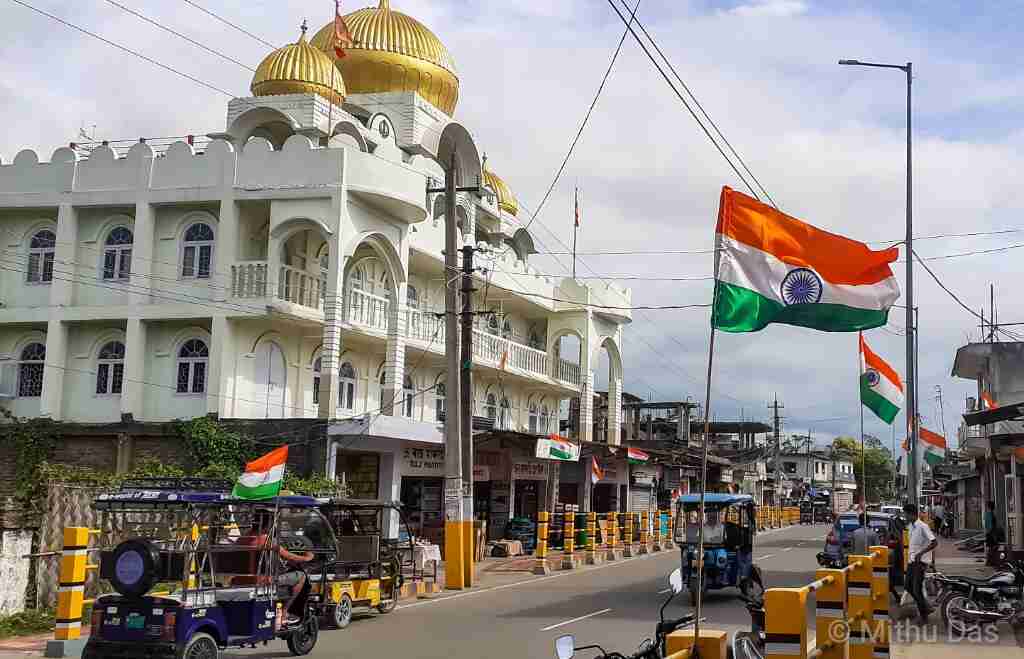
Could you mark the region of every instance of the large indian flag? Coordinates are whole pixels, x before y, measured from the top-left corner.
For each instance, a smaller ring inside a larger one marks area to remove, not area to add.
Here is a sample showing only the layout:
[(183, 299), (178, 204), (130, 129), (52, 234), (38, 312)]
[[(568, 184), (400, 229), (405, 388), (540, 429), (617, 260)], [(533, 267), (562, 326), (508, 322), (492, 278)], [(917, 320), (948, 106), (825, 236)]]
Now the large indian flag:
[(860, 376), (860, 395), (862, 404), (870, 409), (886, 423), (891, 424), (901, 409), (903, 402), (903, 390), (900, 378), (896, 371), (872, 350), (861, 335), (859, 339), (861, 371)]
[(232, 492), (233, 496), (244, 499), (262, 499), (276, 497), (281, 489), (288, 453), (288, 446), (284, 445), (246, 464), (245, 470), (236, 483)]
[(875, 252), (862, 243), (818, 229), (725, 186), (722, 190), (716, 234), (716, 266), (717, 294), (712, 315), (712, 326), (731, 332), (757, 332), (771, 323), (781, 323), (834, 332), (856, 331), (882, 326), (887, 322), (888, 310), (899, 297), (899, 289), (889, 266), (898, 256), (897, 247)]

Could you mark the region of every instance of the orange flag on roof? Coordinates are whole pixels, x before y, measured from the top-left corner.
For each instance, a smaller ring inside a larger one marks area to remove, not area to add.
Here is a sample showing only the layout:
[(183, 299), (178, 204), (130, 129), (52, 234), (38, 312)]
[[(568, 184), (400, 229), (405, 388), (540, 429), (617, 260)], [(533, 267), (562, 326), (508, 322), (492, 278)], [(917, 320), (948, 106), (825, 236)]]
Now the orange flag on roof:
[(335, 0), (336, 12), (334, 23), (333, 48), (335, 53), (338, 58), (344, 58), (346, 55), (344, 48), (352, 46), (354, 42), (346, 22), (340, 12), (340, 0)]

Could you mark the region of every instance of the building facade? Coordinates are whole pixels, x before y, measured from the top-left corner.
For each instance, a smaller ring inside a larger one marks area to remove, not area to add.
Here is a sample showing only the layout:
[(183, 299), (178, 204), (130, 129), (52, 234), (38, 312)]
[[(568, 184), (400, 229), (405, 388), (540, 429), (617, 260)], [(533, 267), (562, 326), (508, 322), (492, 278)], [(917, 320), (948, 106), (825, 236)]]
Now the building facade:
[[(73, 423), (160, 422), (206, 415), (247, 419), (320, 418), (328, 425), (327, 474), (346, 478), (360, 496), (405, 499), (402, 478), (425, 478), (440, 446), (445, 387), (444, 291), (449, 274), (443, 259), (446, 176), (477, 191), (459, 192), (455, 211), (460, 243), (477, 247), (474, 302), (475, 315), (473, 398), (477, 415), (506, 430), (542, 435), (558, 431), (560, 411), (571, 397), (581, 399), (578, 440), (619, 442), (621, 415), (612, 411), (599, 438), (593, 436), (593, 381), (600, 351), (608, 352), (610, 397), (621, 399), (623, 327), (630, 322), (631, 292), (615, 285), (589, 285), (540, 273), (529, 259), (536, 251), (510, 188), (484, 163), (483, 147), (453, 115), (460, 89), (452, 57), (433, 33), (383, 0), (378, 7), (360, 10), (347, 18), (357, 43), (338, 61), (327, 28), (268, 54), (252, 80), (253, 96), (228, 102), (225, 130), (169, 143), (109, 143), (59, 147), (47, 161), (28, 148), (0, 166), (0, 226), (6, 265), (0, 273), (0, 407), (19, 417), (44, 416)], [(516, 461), (502, 457), (478, 474), (502, 483), (511, 481)]]

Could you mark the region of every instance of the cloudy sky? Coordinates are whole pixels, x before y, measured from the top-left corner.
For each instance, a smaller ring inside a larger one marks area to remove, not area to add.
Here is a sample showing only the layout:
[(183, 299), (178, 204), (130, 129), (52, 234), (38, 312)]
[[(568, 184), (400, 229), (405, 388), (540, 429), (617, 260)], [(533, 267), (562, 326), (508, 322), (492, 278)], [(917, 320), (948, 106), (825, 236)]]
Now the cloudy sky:
[[(905, 88), (901, 72), (836, 66), (840, 57), (915, 64), (915, 232), (917, 236), (1024, 228), (1019, 178), (1024, 154), (1018, 122), (1024, 97), (1024, 80), (1017, 67), (1022, 9), (1014, 3), (856, 2), (801, 0), (641, 1), (638, 16), (782, 210), (824, 228), (869, 242), (900, 240), (904, 231)], [(575, 133), (624, 28), (605, 0), (392, 0), (392, 7), (419, 18), (445, 41), (458, 63), (462, 97), (456, 113), (484, 145), (492, 167), (506, 179), (527, 209), (535, 209)], [(563, 251), (571, 239), (570, 195), (574, 183), (584, 188), (585, 216), (579, 238), (580, 251), (710, 249), (720, 186), (743, 187), (630, 38), (562, 180), (533, 226), (543, 251)], [(81, 125), (105, 139), (198, 134), (223, 130), (227, 96), (138, 59), (7, 0), (0, 0), (6, 38), (0, 44), (0, 155), (7, 163), (22, 147), (36, 148), (43, 156), (76, 137)], [(716, 418), (767, 418), (766, 405), (776, 393), (786, 407), (786, 431), (812, 431), (820, 440), (858, 431), (856, 337), (776, 326), (752, 335), (718, 335), (712, 408)], [(627, 390), (657, 399), (702, 398), (708, 335), (707, 310), (639, 311), (627, 332), (625, 355)], [(25, 0), (30, 4), (127, 46), (231, 94), (246, 96), (251, 74), (133, 17), (107, 0)], [(979, 332), (978, 323), (919, 269), (916, 276), (921, 329), (921, 411), (929, 428), (942, 430), (934, 390), (941, 385), (951, 445), (970, 383), (949, 377), (954, 350)], [(972, 308), (987, 307), (989, 282), (994, 282), (1000, 321), (1024, 320), (1013, 286), (1023, 269), (1018, 251), (932, 260), (935, 273)], [(315, 29), (332, 18), (333, 3), (328, 0), (195, 0), (275, 45), (295, 40), (303, 17)], [(180, 0), (119, 0), (122, 4), (255, 67), (268, 48)], [(697, 277), (711, 275), (710, 255), (585, 256), (577, 263), (581, 276)], [(704, 303), (712, 297), (710, 281), (632, 281), (634, 303), (648, 305)], [(1023, 233), (920, 241), (916, 250), (923, 257), (951, 255), (1024, 243)], [(871, 345), (904, 373), (904, 317), (896, 310), (888, 327), (869, 332)], [(537, 256), (538, 268), (553, 274), (565, 272), (553, 256)], [(869, 416), (866, 430), (889, 440), (890, 429)]]

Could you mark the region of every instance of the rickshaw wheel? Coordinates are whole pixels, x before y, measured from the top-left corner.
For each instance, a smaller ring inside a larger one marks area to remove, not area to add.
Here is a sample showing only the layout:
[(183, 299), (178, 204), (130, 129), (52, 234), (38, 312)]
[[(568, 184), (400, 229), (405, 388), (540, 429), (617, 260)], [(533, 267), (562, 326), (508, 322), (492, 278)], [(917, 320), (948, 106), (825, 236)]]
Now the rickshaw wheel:
[(342, 594), (339, 602), (331, 608), (329, 620), (333, 627), (340, 629), (346, 628), (350, 623), (352, 619), (353, 611), (352, 601), (348, 594)]
[(386, 614), (395, 610), (398, 600), (398, 595), (397, 588), (393, 588), (392, 597), (385, 603), (380, 604), (377, 608), (381, 614)]
[(319, 628), (316, 616), (307, 615), (307, 620), (287, 638), (287, 645), (291, 653), (296, 656), (303, 656), (312, 651), (316, 644), (318, 637), (318, 630)]
[(215, 639), (209, 634), (200, 632), (193, 635), (183, 648), (180, 655), (181, 659), (217, 659), (219, 655), (219, 648)]

